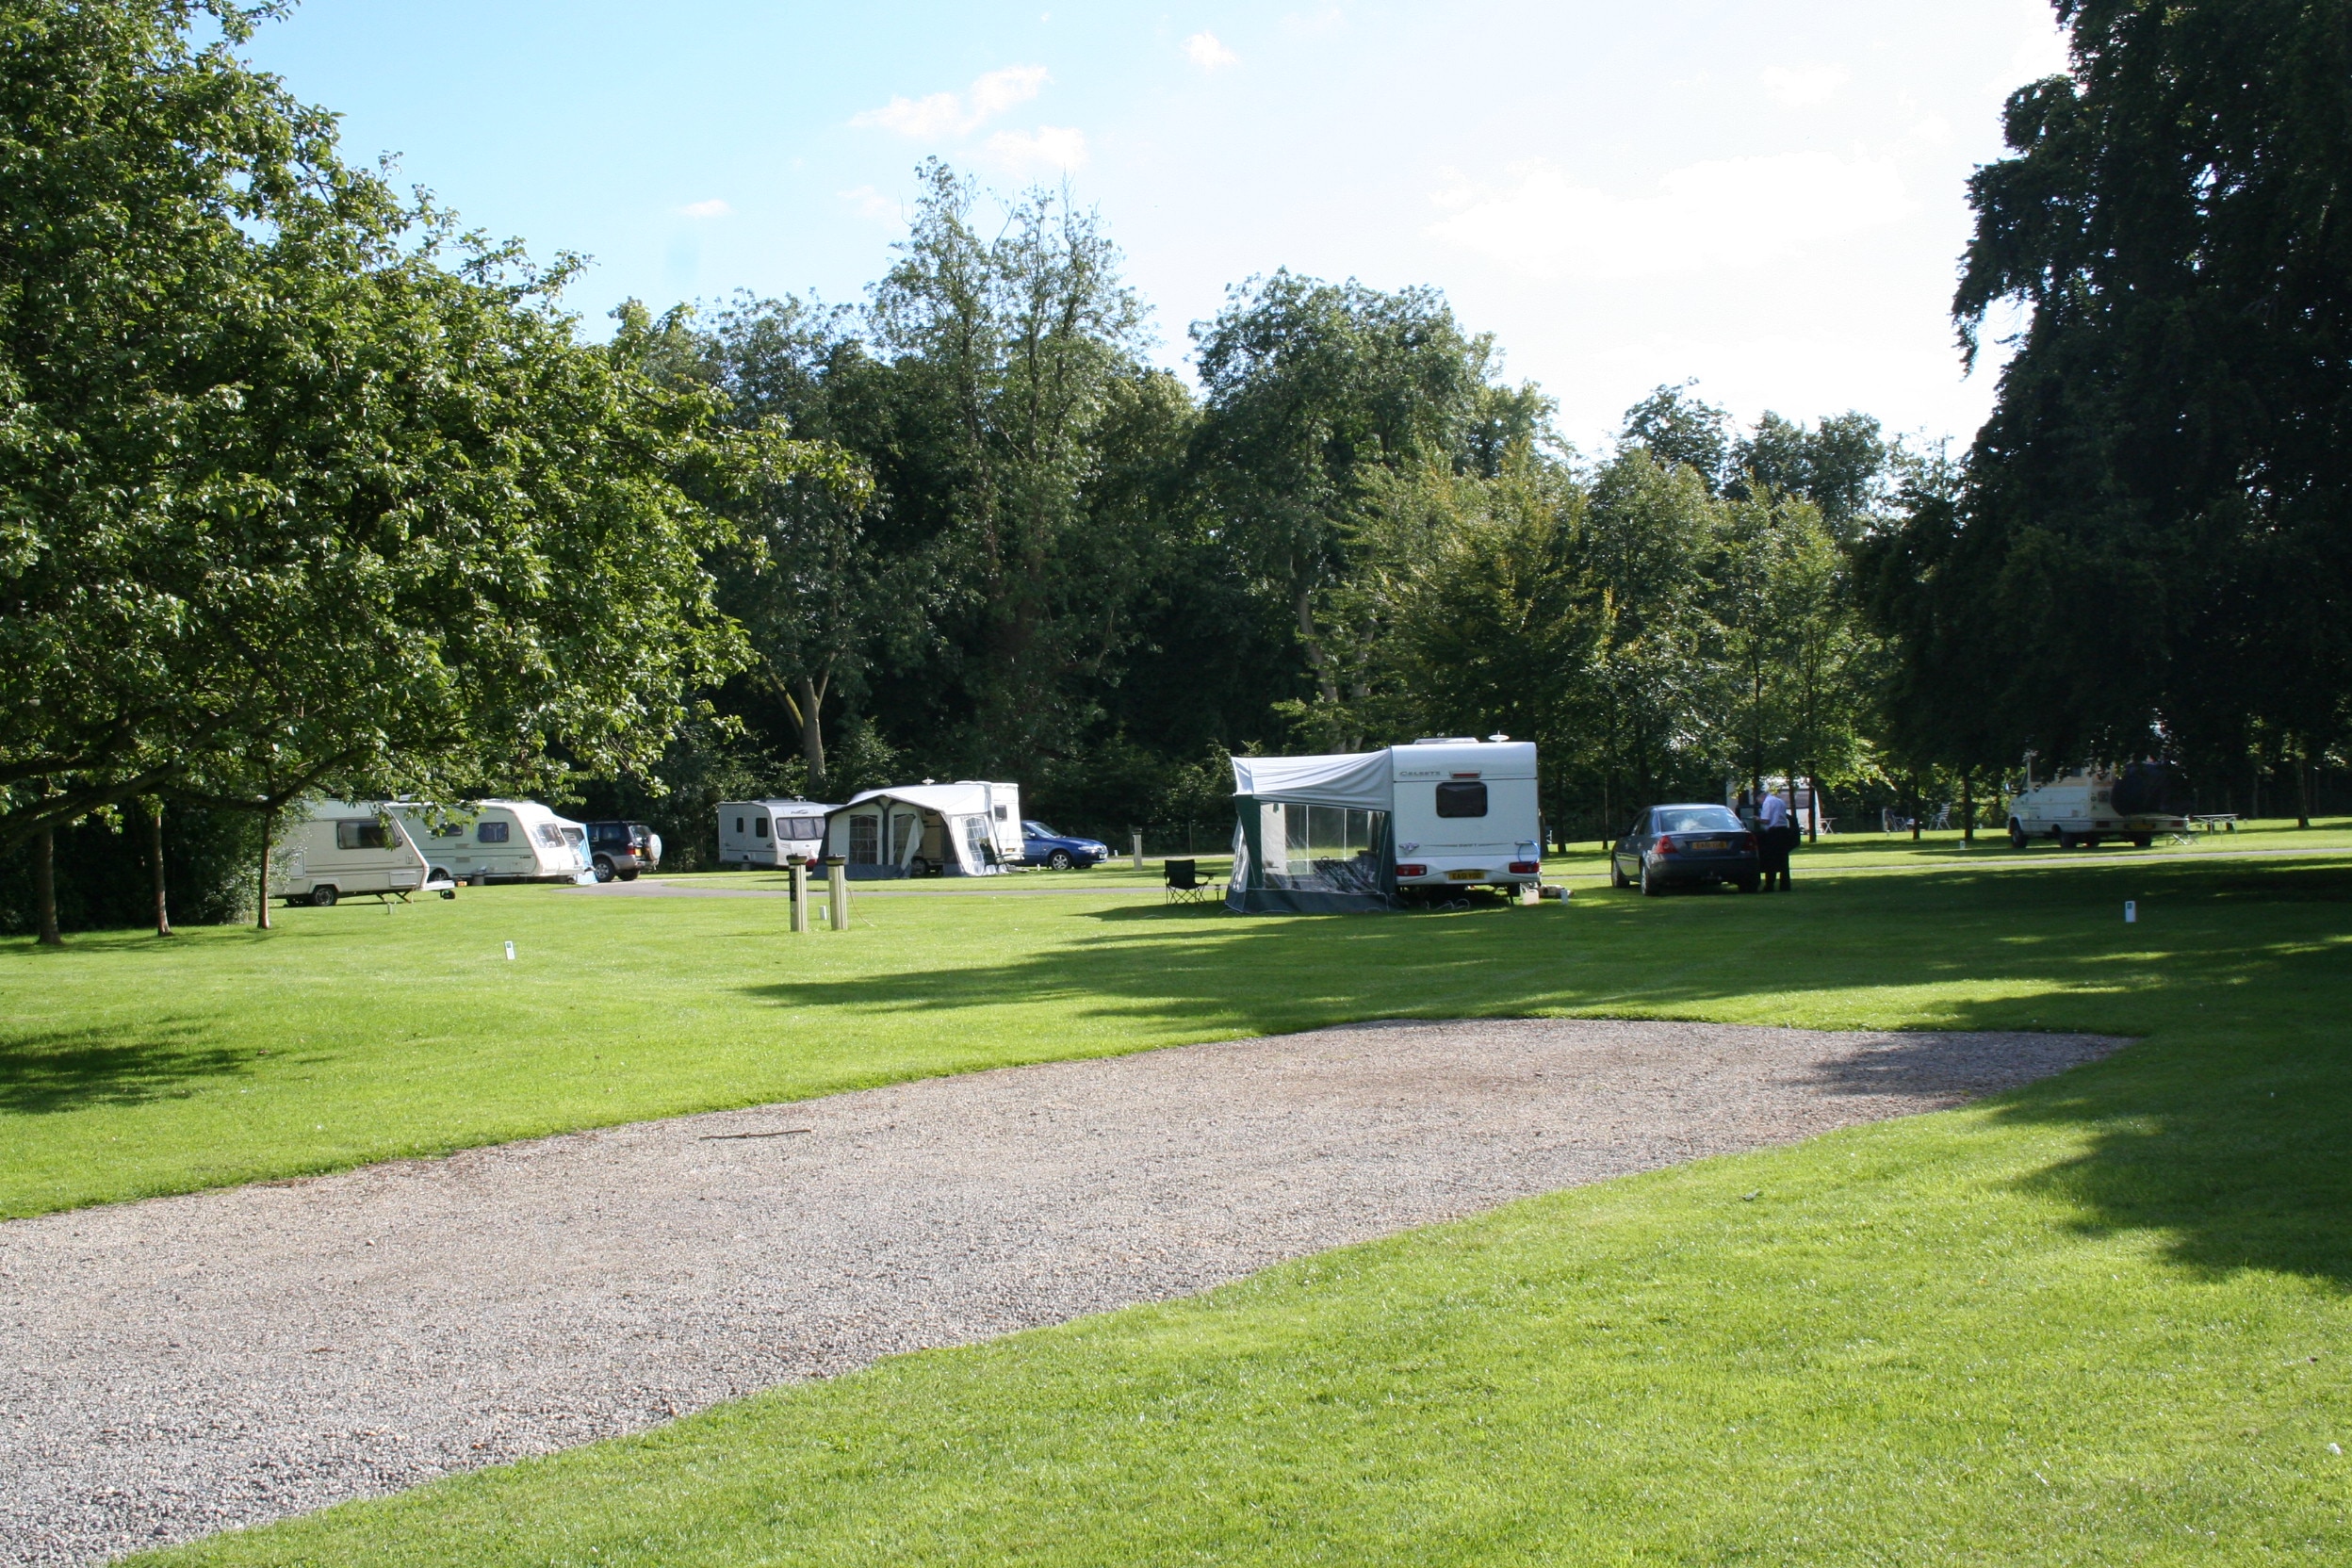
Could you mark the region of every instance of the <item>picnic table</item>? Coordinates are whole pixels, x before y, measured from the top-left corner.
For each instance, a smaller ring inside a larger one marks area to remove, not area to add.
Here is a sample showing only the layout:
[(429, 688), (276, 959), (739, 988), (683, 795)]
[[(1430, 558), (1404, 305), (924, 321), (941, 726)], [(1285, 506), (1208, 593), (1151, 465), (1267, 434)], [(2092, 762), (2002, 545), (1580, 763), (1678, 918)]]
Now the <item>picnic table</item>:
[(2211, 813), (2207, 814), (2193, 814), (2186, 819), (2209, 834), (2217, 830), (2232, 832), (2239, 818), (2236, 813)]

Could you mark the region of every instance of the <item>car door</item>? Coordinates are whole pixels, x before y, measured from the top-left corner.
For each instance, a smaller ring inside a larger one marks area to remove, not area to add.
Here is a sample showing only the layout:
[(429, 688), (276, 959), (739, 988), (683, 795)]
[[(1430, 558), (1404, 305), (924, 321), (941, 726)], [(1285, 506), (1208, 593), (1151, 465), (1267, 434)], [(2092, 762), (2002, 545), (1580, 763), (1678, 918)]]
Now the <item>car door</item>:
[(1619, 842), (1613, 855), (1613, 866), (1629, 879), (1640, 879), (1642, 867), (1642, 844), (1650, 815), (1646, 808), (1636, 817)]

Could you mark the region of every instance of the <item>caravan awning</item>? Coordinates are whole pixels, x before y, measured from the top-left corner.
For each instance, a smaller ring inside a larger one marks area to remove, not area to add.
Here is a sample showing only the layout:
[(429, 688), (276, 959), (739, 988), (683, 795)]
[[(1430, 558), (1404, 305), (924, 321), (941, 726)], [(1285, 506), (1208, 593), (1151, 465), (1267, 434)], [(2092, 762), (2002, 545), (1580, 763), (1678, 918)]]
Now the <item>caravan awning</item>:
[(1367, 753), (1281, 758), (1233, 758), (1235, 794), (1262, 799), (1384, 811), (1392, 808), (1390, 756), (1386, 749)]

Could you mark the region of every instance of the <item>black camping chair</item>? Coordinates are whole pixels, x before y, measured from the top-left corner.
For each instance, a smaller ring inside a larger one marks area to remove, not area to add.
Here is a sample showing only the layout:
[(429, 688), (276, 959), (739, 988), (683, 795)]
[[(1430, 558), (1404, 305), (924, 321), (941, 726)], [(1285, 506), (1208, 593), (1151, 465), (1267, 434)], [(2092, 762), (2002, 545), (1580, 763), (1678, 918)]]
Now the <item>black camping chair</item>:
[(1192, 859), (1168, 859), (1164, 862), (1164, 884), (1168, 903), (1200, 903), (1217, 891), (1217, 884), (1200, 878), (1197, 860)]

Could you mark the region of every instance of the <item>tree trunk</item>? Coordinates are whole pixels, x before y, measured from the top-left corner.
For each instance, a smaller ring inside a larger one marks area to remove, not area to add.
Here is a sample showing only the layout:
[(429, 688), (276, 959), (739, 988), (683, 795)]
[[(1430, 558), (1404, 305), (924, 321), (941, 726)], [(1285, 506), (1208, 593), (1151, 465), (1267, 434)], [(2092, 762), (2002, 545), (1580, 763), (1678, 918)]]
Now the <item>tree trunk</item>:
[(823, 688), (805, 673), (796, 678), (798, 717), (800, 721), (802, 746), (808, 777), (808, 786), (812, 795), (821, 796), (825, 792), (826, 761), (821, 726), (821, 711), (824, 694)]
[(35, 834), (32, 844), (34, 855), (34, 882), (39, 944), (51, 947), (61, 946), (55, 892), (53, 828), (44, 826)]
[(1912, 841), (1916, 843), (1921, 841), (1922, 835), (1921, 818), (1923, 813), (1923, 805), (1919, 776), (1915, 773), (1910, 777), (1910, 834)]
[(2298, 829), (2309, 829), (2311, 823), (2312, 789), (2312, 765), (2310, 760), (2308, 745), (2297, 748), (2296, 774), (2298, 792)]
[(1973, 771), (1963, 771), (1961, 777), (1961, 787), (1963, 820), (1963, 842), (1972, 846), (1974, 841), (1975, 819), (1973, 796)]
[(149, 845), (153, 877), (154, 911), (156, 934), (167, 939), (173, 935), (169, 917), (162, 823), (164, 809), (158, 801), (151, 804), (148, 813)]
[(271, 930), (270, 882), (270, 865), (276, 811), (266, 808), (262, 814), (262, 833), (258, 866), (256, 928), (262, 930)]
[(1808, 771), (1806, 775), (1806, 785), (1811, 807), (1807, 821), (1806, 842), (1810, 845), (1817, 845), (1822, 810), (1822, 802), (1819, 787), (1817, 776)]
[(1299, 584), (1295, 591), (1295, 612), (1300, 635), (1317, 683), (1318, 691), (1327, 703), (1336, 706), (1341, 698), (1340, 689), (1315, 629), (1312, 605), (1312, 584)]

